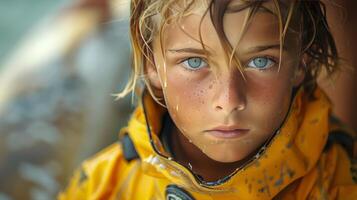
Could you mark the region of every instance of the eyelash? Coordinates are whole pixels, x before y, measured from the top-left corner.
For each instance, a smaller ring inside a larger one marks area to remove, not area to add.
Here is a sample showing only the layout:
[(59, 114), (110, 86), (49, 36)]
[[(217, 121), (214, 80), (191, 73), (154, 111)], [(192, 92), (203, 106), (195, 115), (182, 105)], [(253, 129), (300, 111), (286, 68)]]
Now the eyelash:
[[(247, 65), (246, 63), (246, 68), (248, 69), (252, 68), (250, 69), (255, 69), (261, 71), (267, 70), (271, 68), (277, 64), (278, 62), (276, 58), (275, 57), (267, 56), (258, 56), (254, 57), (248, 60)], [(256, 59), (258, 58), (263, 58), (268, 59), (268, 63), (270, 60), (271, 64), (267, 67), (261, 68), (261, 69), (257, 67), (253, 67), (247, 66)]]
[[(185, 58), (179, 61), (179, 64), (183, 65), (183, 68), (189, 71), (194, 72), (192, 71), (197, 71), (208, 66), (208, 64), (206, 60), (207, 59), (202, 58), (197, 56), (197, 57), (194, 56), (192, 57)], [(186, 67), (184, 63), (189, 61), (191, 59), (196, 59), (194, 58), (202, 60), (200, 61), (205, 63), (205, 65), (196, 69), (193, 68), (186, 65)]]
[[(267, 56), (257, 56), (248, 60), (248, 61), (245, 65), (246, 69), (255, 69), (261, 71), (267, 70), (271, 68), (275, 65), (277, 64), (276, 58), (275, 57)], [(268, 59), (268, 62), (273, 62), (267, 67), (265, 67), (261, 69), (257, 67), (252, 67), (248, 66), (249, 64), (249, 63), (253, 62), (253, 61), (258, 58), (263, 58)], [(187, 66), (183, 66), (184, 69), (192, 72), (195, 71), (197, 71), (205, 67), (206, 66), (208, 66), (206, 59), (200, 57), (196, 57), (192, 56), (194, 57), (190, 57), (182, 59), (178, 62), (179, 64), (184, 65), (184, 63), (189, 61), (191, 59), (196, 58), (201, 60), (201, 61), (206, 63), (206, 65), (202, 67), (195, 69), (192, 68)]]

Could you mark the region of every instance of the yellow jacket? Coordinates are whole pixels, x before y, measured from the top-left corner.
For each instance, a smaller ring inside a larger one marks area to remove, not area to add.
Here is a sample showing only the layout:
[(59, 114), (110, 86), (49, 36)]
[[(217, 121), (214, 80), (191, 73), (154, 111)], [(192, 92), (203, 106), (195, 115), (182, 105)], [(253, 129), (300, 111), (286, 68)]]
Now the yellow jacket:
[(101, 200), (112, 200), (116, 199), (131, 200), (142, 200), (165, 199), (174, 200), (205, 199), (244, 200), (257, 199), (261, 200), (270, 199), (294, 199), (298, 200), (309, 199), (335, 199), (348, 200), (357, 199), (357, 186), (352, 179), (356, 180), (356, 150), (353, 145), (355, 136), (339, 125), (331, 121), (329, 100), (321, 90), (315, 89), (313, 100), (307, 98), (303, 90), (299, 91), (293, 101), (286, 119), (284, 123), (273, 139), (247, 164), (223, 180), (210, 185), (203, 183), (190, 170), (171, 159), (160, 141), (158, 136), (161, 126), (161, 120), (164, 110), (154, 102), (150, 95), (144, 95), (142, 104), (135, 110), (128, 126), (120, 132), (121, 142), (110, 146), (92, 158), (84, 162), (82, 169), (76, 172), (65, 192), (59, 195), (59, 200), (82, 200), (86, 199)]

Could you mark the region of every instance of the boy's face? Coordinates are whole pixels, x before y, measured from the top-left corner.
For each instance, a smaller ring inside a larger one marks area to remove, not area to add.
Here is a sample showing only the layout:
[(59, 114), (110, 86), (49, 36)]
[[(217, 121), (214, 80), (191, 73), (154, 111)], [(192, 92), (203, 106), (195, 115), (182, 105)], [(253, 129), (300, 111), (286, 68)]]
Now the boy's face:
[[(282, 51), (281, 64), (279, 71), (279, 61), (280, 47), (278, 18), (271, 13), (262, 11), (257, 13), (246, 30), (239, 43), (238, 42), (248, 10), (232, 13), (227, 13), (224, 17), (224, 30), (231, 45), (237, 47), (236, 52), (242, 64), (244, 77), (235, 65), (228, 66), (229, 61), (211, 21), (209, 14), (205, 16), (200, 29), (200, 21), (202, 17), (202, 11), (197, 9), (195, 13), (184, 18), (178, 23), (173, 23), (165, 28), (163, 35), (163, 42), (161, 45), (157, 36), (153, 44), (155, 66), (147, 66), (150, 81), (154, 87), (162, 89), (168, 111), (178, 129), (195, 145), (211, 159), (221, 162), (235, 162), (243, 159), (260, 147), (281, 125), (288, 111), (293, 87), (298, 85), (303, 79), (303, 73), (299, 73), (298, 69), (299, 59), (296, 45), (291, 42), (286, 42)], [(208, 55), (209, 59), (201, 45), (199, 34), (201, 30), (202, 40)], [(266, 8), (273, 8), (273, 3), (266, 3)]]

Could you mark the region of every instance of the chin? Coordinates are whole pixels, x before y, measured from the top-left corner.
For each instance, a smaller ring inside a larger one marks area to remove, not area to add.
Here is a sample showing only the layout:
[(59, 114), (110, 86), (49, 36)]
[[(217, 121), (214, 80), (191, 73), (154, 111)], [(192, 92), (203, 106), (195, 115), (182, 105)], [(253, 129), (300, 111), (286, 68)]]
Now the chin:
[[(231, 163), (240, 161), (246, 158), (246, 157), (250, 154), (243, 151), (228, 151), (226, 150), (220, 151), (215, 150), (211, 152), (205, 152), (206, 155), (213, 160), (224, 163)], [(237, 153), (238, 152), (240, 153)]]

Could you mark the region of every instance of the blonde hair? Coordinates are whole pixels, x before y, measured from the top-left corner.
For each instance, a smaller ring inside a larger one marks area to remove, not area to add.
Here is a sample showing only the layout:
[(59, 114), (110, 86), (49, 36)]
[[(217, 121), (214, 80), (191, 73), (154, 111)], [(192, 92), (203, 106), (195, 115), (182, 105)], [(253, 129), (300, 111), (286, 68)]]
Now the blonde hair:
[[(130, 79), (122, 92), (117, 94), (117, 98), (121, 98), (136, 90), (137, 86), (137, 82), (139, 78), (144, 78), (149, 92), (153, 95), (150, 85), (145, 78), (144, 67), (148, 62), (153, 64), (153, 52), (151, 48), (151, 43), (158, 33), (162, 46), (162, 34), (164, 27), (174, 19), (178, 19), (188, 15), (194, 6), (201, 3), (207, 5), (207, 9), (205, 15), (210, 14), (212, 22), (221, 41), (223, 47), (230, 62), (234, 62), (241, 72), (242, 67), (235, 53), (236, 47), (232, 47), (227, 38), (224, 32), (223, 25), (223, 17), (231, 0), (136, 0), (131, 0), (130, 32), (132, 49), (132, 73)], [(338, 56), (334, 40), (330, 31), (326, 18), (326, 10), (324, 4), (320, 1), (311, 1), (297, 0), (285, 1), (273, 0), (279, 21), (280, 41), (281, 53), (286, 34), (289, 27), (290, 21), (294, 18), (299, 26), (299, 34), (301, 41), (301, 45), (300, 55), (306, 55), (307, 57), (304, 64), (306, 68), (305, 80), (303, 82), (304, 87), (311, 93), (314, 89), (316, 85), (316, 79), (322, 68), (330, 75), (337, 70), (338, 62)], [(242, 0), (245, 6), (233, 12), (239, 12), (240, 10), (249, 9), (244, 25), (243, 31), (247, 25), (264, 1), (258, 0)], [(281, 6), (283, 3), (288, 4), (287, 10)], [(202, 36), (200, 35), (202, 47), (205, 48), (202, 41)]]

